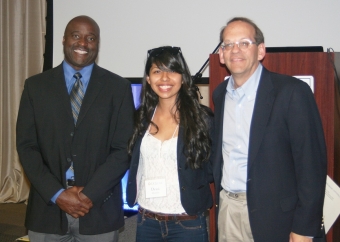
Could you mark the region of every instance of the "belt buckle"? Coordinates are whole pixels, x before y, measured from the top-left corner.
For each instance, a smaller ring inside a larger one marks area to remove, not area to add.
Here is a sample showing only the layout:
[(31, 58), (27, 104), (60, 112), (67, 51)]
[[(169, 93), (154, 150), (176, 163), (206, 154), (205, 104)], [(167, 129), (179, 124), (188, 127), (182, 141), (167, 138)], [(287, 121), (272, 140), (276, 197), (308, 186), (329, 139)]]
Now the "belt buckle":
[(232, 197), (237, 198), (238, 198), (238, 194), (237, 193), (233, 193), (229, 191), (226, 190), (227, 194)]

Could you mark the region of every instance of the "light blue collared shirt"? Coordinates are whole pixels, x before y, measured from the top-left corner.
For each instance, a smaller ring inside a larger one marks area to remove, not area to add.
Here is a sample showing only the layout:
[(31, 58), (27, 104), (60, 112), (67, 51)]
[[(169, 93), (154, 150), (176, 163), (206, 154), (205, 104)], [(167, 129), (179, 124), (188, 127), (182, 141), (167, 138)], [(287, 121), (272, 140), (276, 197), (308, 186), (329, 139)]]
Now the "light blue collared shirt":
[(73, 75), (78, 72), (82, 75), (81, 82), (82, 80), (83, 90), (84, 94), (85, 94), (87, 89), (93, 68), (94, 64), (89, 65), (78, 71), (74, 69), (65, 61), (63, 61), (63, 67), (65, 80), (68, 93), (69, 94), (70, 94), (76, 80), (73, 76), (75, 76)]
[[(83, 90), (84, 94), (85, 95), (89, 82), (93, 68), (94, 64), (91, 64), (85, 67), (78, 71), (73, 68), (64, 60), (63, 63), (63, 68), (64, 72), (65, 82), (67, 89), (69, 95), (75, 83), (76, 79), (73, 77), (76, 72), (78, 72), (82, 75), (81, 80), (83, 86)], [(66, 180), (74, 178), (74, 174), (73, 170), (69, 169), (66, 172)], [(65, 189), (60, 189), (51, 199), (51, 200), (54, 204), (55, 202), (58, 197)]]
[(250, 78), (241, 86), (236, 89), (235, 90), (233, 77), (231, 76), (226, 87), (227, 91), (225, 99), (223, 125), (223, 132), (222, 151), (223, 159), (222, 178), (221, 185), (225, 190), (236, 193), (246, 191), (247, 169), (250, 126), (253, 113), (256, 95), (263, 67), (260, 63), (257, 68)]

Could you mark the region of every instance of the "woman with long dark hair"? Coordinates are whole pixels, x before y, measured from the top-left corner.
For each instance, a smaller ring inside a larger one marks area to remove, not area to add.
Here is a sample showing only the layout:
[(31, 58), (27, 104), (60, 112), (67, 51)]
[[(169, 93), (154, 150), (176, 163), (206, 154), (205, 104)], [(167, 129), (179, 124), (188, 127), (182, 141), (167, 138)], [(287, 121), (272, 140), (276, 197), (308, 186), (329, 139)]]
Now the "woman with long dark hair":
[(190, 72), (179, 47), (164, 46), (148, 51), (148, 56), (145, 68), (145, 73), (142, 83), (141, 104), (136, 112), (134, 133), (129, 143), (129, 151), (132, 157), (127, 187), (127, 200), (130, 207), (139, 204), (136, 241), (208, 241), (207, 229), (205, 213), (212, 205), (212, 195), (209, 187), (210, 177), (209, 173), (210, 165), (209, 161), (211, 142), (210, 138), (212, 111), (206, 107), (199, 104), (197, 91), (191, 77)]

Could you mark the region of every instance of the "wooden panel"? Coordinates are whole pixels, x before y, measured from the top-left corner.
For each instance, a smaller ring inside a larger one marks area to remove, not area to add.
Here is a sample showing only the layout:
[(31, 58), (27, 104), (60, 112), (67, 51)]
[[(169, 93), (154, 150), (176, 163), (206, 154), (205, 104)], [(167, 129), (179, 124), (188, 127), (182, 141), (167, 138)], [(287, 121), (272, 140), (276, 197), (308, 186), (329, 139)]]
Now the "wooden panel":
[[(268, 70), (279, 73), (293, 76), (298, 75), (310, 75), (314, 76), (314, 94), (316, 101), (322, 120), (327, 148), (328, 164), (327, 172), (330, 177), (334, 179), (334, 140), (335, 142), (334, 123), (335, 94), (334, 87), (334, 71), (329, 57), (334, 57), (334, 53), (329, 54), (322, 52), (308, 53), (267, 53), (262, 63)], [(224, 65), (220, 64), (218, 54), (210, 54), (210, 77), (209, 82), (210, 102), (210, 106), (213, 110), (212, 93), (219, 83), (223, 81), (225, 76), (231, 75)], [(333, 228), (327, 233), (327, 241), (333, 241)], [(210, 224), (211, 231), (215, 231), (214, 228), (215, 224)]]
[(216, 208), (215, 197), (216, 199), (215, 192), (215, 187), (213, 182), (212, 184), (211, 182), (210, 187), (213, 197), (213, 205), (211, 209), (209, 211), (209, 240), (210, 242), (214, 242), (215, 241), (216, 231)]
[(223, 81), (225, 76), (230, 75), (230, 73), (224, 65), (220, 63), (219, 56), (218, 54), (210, 54), (209, 69), (209, 98), (210, 96), (209, 104), (213, 111), (214, 109), (214, 107), (212, 99), (212, 94), (215, 89), (218, 85), (220, 83)]
[[(209, 105), (212, 110), (214, 110), (214, 107), (212, 99), (212, 93), (218, 85), (219, 83), (223, 81), (225, 76), (230, 74), (229, 72), (224, 65), (220, 64), (219, 58), (218, 54), (211, 54), (210, 56), (209, 69), (210, 69), (209, 74)], [(214, 203), (209, 213), (209, 240), (210, 242), (214, 242), (216, 237), (216, 218), (215, 214), (216, 214), (215, 192), (215, 187), (213, 183), (212, 185), (211, 183), (210, 188), (213, 194)]]

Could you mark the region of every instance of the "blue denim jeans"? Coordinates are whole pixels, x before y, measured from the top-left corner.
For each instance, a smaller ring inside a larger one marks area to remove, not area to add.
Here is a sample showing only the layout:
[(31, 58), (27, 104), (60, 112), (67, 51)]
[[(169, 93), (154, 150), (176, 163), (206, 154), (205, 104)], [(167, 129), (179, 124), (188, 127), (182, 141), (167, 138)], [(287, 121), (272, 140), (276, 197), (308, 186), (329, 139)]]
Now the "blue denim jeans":
[(180, 221), (176, 220), (168, 221), (159, 221), (154, 219), (148, 218), (143, 216), (143, 214), (138, 213), (137, 221), (137, 225), (136, 242), (187, 242), (191, 241), (198, 242), (208, 242), (208, 234), (207, 229), (206, 218), (204, 214), (199, 214), (198, 218), (194, 220), (190, 220)]

